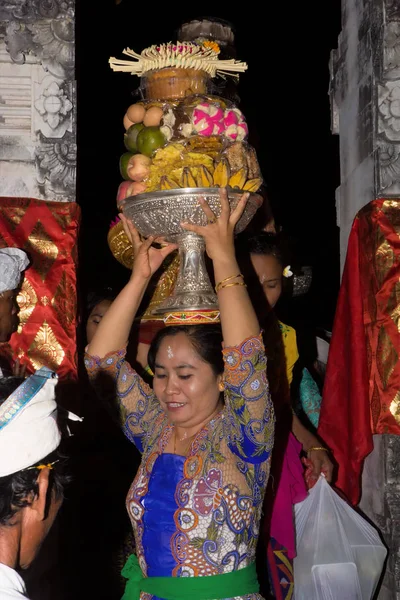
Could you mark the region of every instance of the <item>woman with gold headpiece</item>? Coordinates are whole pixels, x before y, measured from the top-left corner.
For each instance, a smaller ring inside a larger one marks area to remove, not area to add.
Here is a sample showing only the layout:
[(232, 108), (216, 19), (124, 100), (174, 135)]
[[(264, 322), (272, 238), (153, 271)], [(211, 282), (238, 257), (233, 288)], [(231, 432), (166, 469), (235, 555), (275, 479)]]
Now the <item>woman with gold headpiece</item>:
[(100, 384), (108, 376), (114, 380), (125, 434), (142, 452), (142, 463), (127, 496), (127, 507), (136, 538), (137, 556), (131, 556), (123, 572), (128, 580), (123, 600), (137, 600), (187, 598), (195, 600), (226, 598), (261, 600), (254, 563), (264, 494), (268, 478), (274, 431), (274, 418), (266, 375), (266, 360), (258, 322), (236, 260), (234, 246), (234, 229), (246, 205), (248, 194), (244, 194), (236, 209), (231, 212), (225, 190), (221, 190), (222, 213), (218, 220), (205, 202), (200, 203), (209, 221), (205, 227), (183, 224), (183, 228), (203, 235), (207, 252), (213, 263), (222, 325), (175, 326), (162, 329), (153, 340), (149, 354), (149, 364), (154, 373), (154, 390), (147, 385), (125, 360), (125, 347), (133, 320), (150, 278), (175, 246), (152, 247), (153, 238), (142, 241), (131, 223), (123, 219), (134, 248), (135, 259), (131, 278), (103, 318), (87, 350), (86, 365), (92, 380)]

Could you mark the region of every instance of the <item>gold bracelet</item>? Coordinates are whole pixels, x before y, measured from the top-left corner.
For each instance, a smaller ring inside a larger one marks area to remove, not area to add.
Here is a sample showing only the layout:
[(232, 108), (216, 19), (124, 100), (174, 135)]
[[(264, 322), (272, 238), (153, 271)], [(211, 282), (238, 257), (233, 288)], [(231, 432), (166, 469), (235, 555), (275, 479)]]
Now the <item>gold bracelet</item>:
[(231, 280), (239, 277), (243, 277), (243, 276), (240, 272), (239, 274), (232, 276), (228, 277), (225, 279), (216, 284), (215, 288), (216, 292), (219, 290), (221, 285)]
[(217, 292), (221, 291), (223, 289), (235, 286), (240, 286), (247, 287), (247, 285), (243, 282), (238, 282), (234, 283), (228, 284), (223, 285), (218, 288)]
[(315, 451), (323, 451), (328, 452), (330, 451), (326, 448), (321, 446), (322, 447), (314, 446), (316, 447), (311, 447), (307, 450), (307, 454), (308, 456), (310, 452)]

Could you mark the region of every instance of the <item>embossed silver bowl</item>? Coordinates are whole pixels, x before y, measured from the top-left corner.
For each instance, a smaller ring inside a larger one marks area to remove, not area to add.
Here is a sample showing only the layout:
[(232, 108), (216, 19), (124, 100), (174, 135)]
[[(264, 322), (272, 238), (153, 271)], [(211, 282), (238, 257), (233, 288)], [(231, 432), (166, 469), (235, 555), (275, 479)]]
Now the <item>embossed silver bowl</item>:
[[(147, 238), (149, 235), (162, 236), (167, 240), (179, 245), (180, 268), (174, 291), (154, 312), (154, 316), (161, 316), (169, 313), (191, 311), (218, 310), (217, 298), (212, 288), (204, 260), (205, 245), (202, 236), (181, 229), (180, 222), (186, 222), (199, 225), (207, 225), (207, 219), (198, 201), (201, 197), (206, 200), (216, 216), (220, 216), (221, 210), (219, 188), (183, 188), (147, 193), (127, 198), (123, 203), (123, 214), (132, 221), (140, 233)], [(243, 214), (236, 227), (236, 234), (244, 230), (262, 203), (262, 196), (255, 194), (251, 194)], [(228, 198), (232, 210), (236, 207), (243, 193), (228, 188)]]

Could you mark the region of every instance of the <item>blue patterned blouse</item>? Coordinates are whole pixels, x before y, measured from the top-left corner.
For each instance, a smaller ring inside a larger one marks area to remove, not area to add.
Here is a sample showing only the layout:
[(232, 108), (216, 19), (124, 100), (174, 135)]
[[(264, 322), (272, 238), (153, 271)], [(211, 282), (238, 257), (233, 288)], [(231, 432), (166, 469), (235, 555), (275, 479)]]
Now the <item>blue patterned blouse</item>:
[[(117, 395), (125, 434), (138, 448), (142, 454), (142, 461), (128, 494), (126, 504), (135, 535), (138, 560), (145, 576), (204, 576), (226, 573), (243, 568), (254, 562), (264, 495), (269, 473), (271, 451), (273, 446), (274, 418), (266, 374), (266, 359), (261, 336), (247, 340), (239, 346), (224, 349), (224, 409), (194, 437), (187, 457), (163, 452), (173, 432), (173, 428), (152, 390), (129, 365), (125, 360), (125, 350), (109, 354), (102, 360), (86, 355), (85, 363), (92, 381), (101, 372), (106, 372), (116, 381)], [(261, 600), (261, 595), (253, 594), (236, 600)], [(140, 600), (150, 600), (151, 596), (142, 592)]]

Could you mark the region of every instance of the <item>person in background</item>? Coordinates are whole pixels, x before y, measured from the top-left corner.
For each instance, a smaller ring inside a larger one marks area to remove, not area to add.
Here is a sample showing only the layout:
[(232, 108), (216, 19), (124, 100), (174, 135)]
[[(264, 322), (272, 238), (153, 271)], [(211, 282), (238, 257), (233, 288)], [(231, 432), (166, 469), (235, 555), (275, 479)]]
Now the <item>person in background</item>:
[[(29, 259), (24, 251), (17, 248), (2, 248), (0, 251), (0, 343), (6, 343), (17, 330), (19, 323), (18, 315), (19, 309), (16, 299), (21, 283), (23, 273), (29, 264)], [(25, 365), (21, 365), (18, 359), (14, 363), (12, 371), (15, 376), (25, 377)], [(2, 362), (0, 365), (0, 378), (4, 374), (11, 374), (11, 369)]]
[[(143, 369), (143, 375), (146, 380), (152, 381), (152, 373), (148, 365), (148, 351), (152, 340), (156, 332), (163, 327), (163, 321), (145, 322), (133, 325), (130, 335), (130, 350), (132, 354), (129, 358), (137, 370)], [(88, 300), (86, 310), (87, 319), (86, 322), (86, 343), (89, 344), (92, 340), (99, 324), (111, 305), (116, 295), (111, 288), (106, 288), (99, 292), (93, 292), (88, 295)]]
[(315, 364), (315, 368), (319, 374), (323, 383), (325, 378), (326, 368), (328, 360), (330, 341), (330, 332), (324, 331), (316, 336), (317, 351), (317, 355)]
[[(84, 422), (79, 432), (70, 462), (74, 475), (67, 511), (63, 515), (69, 526), (68, 542), (72, 546), (67, 555), (75, 551), (74, 559), (66, 596), (79, 600), (86, 598), (106, 598), (110, 600), (119, 600), (123, 593), (124, 581), (121, 575), (121, 569), (134, 548), (134, 542), (129, 520), (124, 510), (117, 510), (123, 505), (132, 477), (139, 464), (139, 455), (135, 448), (128, 442), (120, 429), (116, 411), (111, 408), (115, 403), (116, 391), (114, 386), (94, 390), (82, 371), (80, 382), (81, 404), (83, 408)], [(82, 324), (82, 347), (91, 343), (102, 320), (112, 305), (116, 295), (112, 287), (101, 287), (88, 293)], [(101, 577), (88, 578), (84, 575), (88, 571), (101, 571)], [(76, 549), (76, 535), (81, 541)], [(110, 513), (115, 516), (109, 518)]]
[(115, 298), (115, 294), (111, 288), (106, 288), (98, 292), (92, 292), (88, 295), (86, 309), (86, 343), (90, 343), (93, 338), (99, 324)]
[[(63, 500), (64, 488), (69, 478), (64, 472), (64, 461), (59, 451), (61, 432), (57, 422), (57, 405), (55, 399), (55, 390), (57, 379), (54, 373), (44, 367), (25, 380), (14, 377), (4, 377), (0, 380), (0, 600), (17, 600), (27, 598), (25, 584), (17, 570), (28, 568), (37, 555), (42, 544), (54, 522)], [(74, 415), (70, 415), (73, 420), (80, 420)]]
[(261, 231), (264, 231), (275, 234), (279, 232), (281, 228), (276, 222), (272, 210), (265, 185), (263, 185), (258, 193), (262, 197), (263, 201), (257, 212), (256, 216), (249, 224), (246, 229), (246, 235), (254, 235)]
[[(267, 323), (271, 320), (278, 323), (283, 344), (285, 371), (285, 378), (288, 385), (286, 391), (290, 389), (293, 379), (293, 370), (299, 358), (296, 340), (296, 331), (290, 326), (278, 321), (274, 310), (283, 292), (284, 280), (292, 275), (289, 265), (285, 267), (283, 257), (280, 249), (278, 236), (266, 232), (253, 235), (242, 234), (239, 243), (239, 259), (246, 270), (249, 281), (249, 290), (261, 323)], [(306, 453), (311, 446), (321, 445), (317, 438), (300, 423), (297, 417), (293, 414), (293, 432), (302, 444)], [(327, 475), (330, 476), (333, 466), (325, 449), (309, 453), (315, 468), (314, 473), (318, 478), (322, 467), (327, 469)], [(266, 336), (268, 336), (268, 328), (265, 326)], [(257, 294), (260, 290), (263, 294)], [(275, 328), (269, 328), (271, 332)]]
[[(292, 561), (295, 555), (295, 536), (293, 514), (293, 505), (306, 497), (305, 477), (309, 486), (316, 482), (321, 473), (325, 473), (329, 482), (332, 476), (333, 465), (326, 450), (318, 438), (304, 426), (292, 410), (290, 389), (293, 379), (293, 370), (299, 357), (296, 340), (296, 333), (293, 328), (279, 321), (274, 310), (282, 294), (285, 278), (291, 276), (290, 267), (285, 267), (277, 236), (266, 232), (257, 233), (245, 232), (238, 237), (237, 244), (239, 263), (248, 283), (249, 293), (264, 332), (263, 336), (268, 359), (267, 368), (271, 394), (277, 418), (276, 432), (276, 443), (273, 455), (271, 471), (274, 488), (267, 496), (267, 503), (272, 497), (272, 506), (267, 505), (263, 511), (272, 518), (265, 521), (265, 532), (270, 583), (275, 597), (279, 600), (292, 596), (294, 586)], [(302, 452), (307, 458), (307, 470), (305, 474), (300, 456)]]
[(294, 395), (294, 404), (297, 404), (296, 411), (300, 418), (305, 419), (307, 423), (311, 425), (315, 432), (318, 427), (322, 398), (322, 392), (329, 350), (329, 342), (323, 337), (319, 336), (315, 336), (315, 350), (312, 361), (302, 361), (300, 366), (301, 372), (297, 374)]

